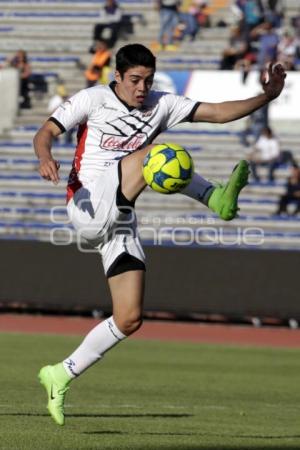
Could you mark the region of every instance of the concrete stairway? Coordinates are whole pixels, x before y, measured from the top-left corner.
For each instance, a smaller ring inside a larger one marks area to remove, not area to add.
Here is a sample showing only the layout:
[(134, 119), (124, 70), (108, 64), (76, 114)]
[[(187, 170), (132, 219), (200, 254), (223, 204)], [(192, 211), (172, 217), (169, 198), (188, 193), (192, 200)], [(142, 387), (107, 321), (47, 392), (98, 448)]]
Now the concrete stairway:
[[(240, 203), (240, 218), (232, 222), (222, 222), (205, 207), (182, 195), (163, 196), (146, 189), (137, 202), (140, 229), (143, 239), (149, 243), (206, 246), (227, 246), (300, 249), (299, 218), (277, 218), (272, 216), (276, 208), (278, 198), (284, 191), (284, 184), (288, 174), (288, 168), (284, 167), (276, 171), (276, 183), (250, 184), (243, 192)], [(62, 143), (55, 146), (54, 153), (61, 163), (61, 183), (56, 187), (40, 179), (36, 171), (37, 164), (32, 149), (32, 137), (47, 116), (47, 97), (37, 99), (33, 97), (33, 109), (21, 111), (14, 129), (7, 133), (0, 141), (0, 238), (53, 239), (58, 243), (76, 239), (66, 217), (65, 204), (65, 185), (75, 149)], [(55, 78), (59, 76), (64, 79), (70, 95), (84, 87), (84, 76), (77, 61), (88, 62), (90, 57), (87, 51), (90, 45), (93, 24), (97, 22), (98, 7), (96, 1), (39, 0), (0, 0), (1, 12), (0, 34), (2, 38), (0, 58), (4, 59), (22, 45), (29, 52), (34, 72), (46, 74), (50, 87), (49, 96), (53, 91)], [(247, 155), (239, 142), (238, 131), (244, 126), (240, 123), (216, 127), (201, 124), (183, 125), (160, 136), (159, 142), (177, 142), (187, 148), (194, 158), (196, 169), (204, 176), (212, 180), (225, 181), (237, 161)], [(201, 31), (196, 42), (182, 44), (179, 52), (163, 52), (159, 54), (158, 69), (195, 68), (217, 68), (220, 54), (228, 35), (228, 29), (213, 27)], [(133, 1), (127, 0), (122, 2), (125, 12), (143, 14), (147, 24), (136, 21), (134, 36), (130, 36), (128, 41), (119, 41), (118, 46), (131, 41), (149, 45), (155, 40), (158, 33), (158, 16), (151, 1)], [(283, 148), (290, 148), (300, 162), (299, 131), (281, 128), (280, 137)], [(221, 17), (231, 24), (232, 18), (228, 7), (217, 12), (213, 19), (214, 23)], [(295, 13), (298, 3), (293, 0), (288, 0), (289, 16)]]
[[(147, 188), (137, 202), (137, 210), (142, 238), (148, 242), (160, 243), (178, 242), (182, 245), (186, 245), (193, 239), (194, 245), (220, 245), (257, 246), (265, 248), (274, 247), (300, 249), (299, 218), (277, 218), (272, 216), (276, 208), (278, 196), (284, 192), (284, 183), (289, 170), (284, 167), (276, 171), (276, 181), (273, 185), (266, 182), (260, 184), (252, 183), (243, 191), (240, 203), (240, 218), (228, 223), (221, 221), (205, 207), (191, 199), (179, 194), (170, 196), (158, 194)], [(13, 139), (1, 142), (0, 151), (1, 156), (0, 161), (0, 236), (7, 237), (31, 238), (49, 240), (55, 232), (55, 240), (59, 242), (69, 239), (69, 233), (75, 239), (66, 218), (65, 203), (65, 187), (74, 151), (72, 146), (57, 145), (54, 150), (55, 157), (61, 161), (61, 181), (58, 186), (54, 186), (40, 179), (36, 171), (37, 164), (33, 154), (31, 140), (35, 131), (31, 128), (15, 129)], [(191, 134), (191, 129), (181, 128), (160, 135), (160, 142), (176, 142), (185, 146), (191, 153), (195, 162), (196, 170), (209, 179), (222, 181), (226, 180), (235, 164), (244, 154), (235, 132), (220, 133), (197, 130)], [(296, 156), (300, 161), (300, 152), (297, 148), (298, 135), (282, 135), (281, 140), (293, 150)]]

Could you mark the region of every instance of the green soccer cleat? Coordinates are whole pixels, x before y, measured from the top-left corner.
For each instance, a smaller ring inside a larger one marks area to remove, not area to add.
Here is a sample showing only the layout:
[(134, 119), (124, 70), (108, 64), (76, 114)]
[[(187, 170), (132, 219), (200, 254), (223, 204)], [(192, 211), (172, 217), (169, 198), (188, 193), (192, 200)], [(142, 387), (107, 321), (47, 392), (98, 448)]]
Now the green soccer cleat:
[(58, 425), (63, 426), (65, 422), (64, 411), (64, 403), (65, 395), (68, 389), (69, 389), (68, 385), (71, 380), (68, 376), (64, 368), (62, 362), (54, 366), (46, 366), (41, 369), (38, 375), (39, 381), (45, 388), (47, 392), (48, 397), (48, 401), (47, 408), (50, 414), (54, 420)]
[(249, 167), (249, 163), (245, 160), (241, 160), (234, 169), (228, 181), (225, 186), (217, 186), (212, 193), (208, 201), (208, 206), (211, 210), (215, 212), (225, 221), (229, 221), (235, 218), (237, 214), (238, 208), (238, 197), (241, 191), (248, 183), (248, 177), (250, 172)]

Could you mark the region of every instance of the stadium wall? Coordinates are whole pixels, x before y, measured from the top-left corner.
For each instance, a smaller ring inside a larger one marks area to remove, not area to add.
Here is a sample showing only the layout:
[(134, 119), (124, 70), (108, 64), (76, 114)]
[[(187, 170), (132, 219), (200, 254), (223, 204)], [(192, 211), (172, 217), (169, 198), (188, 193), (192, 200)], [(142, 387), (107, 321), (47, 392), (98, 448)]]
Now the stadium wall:
[(5, 68), (0, 70), (0, 94), (1, 102), (2, 106), (0, 116), (0, 133), (11, 128), (12, 128), (17, 114), (18, 108), (19, 76), (17, 70), (12, 68)]
[[(171, 313), (184, 319), (195, 315), (199, 318), (223, 316), (229, 320), (242, 320), (249, 317), (285, 319), (300, 319), (300, 307), (298, 289), (298, 269), (299, 253), (290, 251), (269, 251), (263, 250), (185, 248), (165, 247), (145, 247), (148, 262), (145, 310), (149, 316), (152, 312)], [(97, 254), (80, 253), (75, 245), (58, 247), (48, 243), (39, 242), (0, 240), (1, 260), (0, 307), (3, 311), (12, 309), (57, 312), (89, 313), (95, 309), (109, 315), (112, 309), (103, 273), (100, 258)]]

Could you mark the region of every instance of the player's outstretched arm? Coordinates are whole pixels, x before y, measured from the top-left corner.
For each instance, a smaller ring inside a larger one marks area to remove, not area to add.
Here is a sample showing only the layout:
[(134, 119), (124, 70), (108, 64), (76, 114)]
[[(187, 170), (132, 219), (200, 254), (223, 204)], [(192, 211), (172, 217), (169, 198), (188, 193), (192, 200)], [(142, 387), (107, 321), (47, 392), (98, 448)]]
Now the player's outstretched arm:
[(193, 120), (195, 122), (201, 122), (224, 123), (236, 120), (250, 114), (272, 100), (279, 96), (284, 86), (284, 82), (286, 75), (283, 66), (280, 64), (271, 65), (271, 63), (265, 75), (265, 81), (263, 84), (263, 90), (264, 92), (254, 97), (243, 100), (220, 102), (222, 103), (201, 103), (195, 112)]
[(35, 136), (33, 142), (36, 155), (39, 160), (39, 166), (38, 170), (41, 176), (46, 180), (51, 181), (55, 184), (57, 184), (59, 180), (59, 176), (58, 171), (60, 166), (58, 161), (54, 160), (51, 153), (52, 143), (54, 138), (58, 136), (61, 132), (60, 128), (54, 123), (48, 120), (40, 129)]

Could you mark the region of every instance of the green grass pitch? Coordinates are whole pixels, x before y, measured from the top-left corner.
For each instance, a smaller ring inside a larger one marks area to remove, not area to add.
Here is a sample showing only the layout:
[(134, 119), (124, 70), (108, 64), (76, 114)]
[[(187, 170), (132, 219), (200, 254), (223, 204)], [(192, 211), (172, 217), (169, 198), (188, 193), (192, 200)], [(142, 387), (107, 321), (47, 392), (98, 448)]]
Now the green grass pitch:
[(37, 381), (37, 372), (42, 365), (59, 361), (69, 354), (80, 341), (78, 337), (39, 335), (0, 334), (1, 363), (0, 416), (0, 450), (87, 450), (91, 449), (107, 450), (205, 450), (300, 449), (300, 350), (253, 348), (128, 340), (111, 351), (105, 358), (72, 384), (66, 399), (66, 426), (62, 427), (56, 426), (45, 410), (46, 394)]

